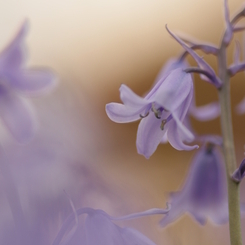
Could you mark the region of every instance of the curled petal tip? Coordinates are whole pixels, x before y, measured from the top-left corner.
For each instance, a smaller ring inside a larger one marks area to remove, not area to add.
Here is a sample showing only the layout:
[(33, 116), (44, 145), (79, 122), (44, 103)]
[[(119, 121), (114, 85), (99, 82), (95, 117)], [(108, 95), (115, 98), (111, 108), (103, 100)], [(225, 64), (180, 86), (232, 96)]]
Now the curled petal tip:
[(220, 88), (222, 84), (220, 80), (216, 75), (214, 71), (210, 65), (206, 62), (195, 52), (188, 46), (187, 46), (185, 42), (184, 42), (177, 36), (169, 30), (167, 26), (166, 27), (166, 28), (170, 35), (186, 50), (195, 60), (200, 68), (205, 71), (208, 75), (209, 76), (203, 80), (205, 80), (213, 84), (218, 88)]

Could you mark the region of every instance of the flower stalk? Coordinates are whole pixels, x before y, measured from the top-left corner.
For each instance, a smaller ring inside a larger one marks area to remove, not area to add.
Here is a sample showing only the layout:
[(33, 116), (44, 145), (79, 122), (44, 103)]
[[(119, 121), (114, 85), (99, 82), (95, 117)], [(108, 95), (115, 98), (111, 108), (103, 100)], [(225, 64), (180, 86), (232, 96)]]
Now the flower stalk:
[(232, 173), (236, 170), (236, 160), (234, 143), (233, 134), (232, 120), (231, 111), (230, 86), (230, 76), (228, 72), (227, 65), (226, 48), (226, 44), (222, 41), (218, 56), (219, 70), (219, 79), (223, 82), (222, 86), (219, 90), (219, 98), (221, 110), (221, 124), (223, 139), (223, 150), (226, 167), (228, 190), (229, 216), (230, 240), (230, 245), (242, 245), (241, 227), (240, 212), (240, 203), (239, 188), (239, 184), (232, 180), (231, 177)]

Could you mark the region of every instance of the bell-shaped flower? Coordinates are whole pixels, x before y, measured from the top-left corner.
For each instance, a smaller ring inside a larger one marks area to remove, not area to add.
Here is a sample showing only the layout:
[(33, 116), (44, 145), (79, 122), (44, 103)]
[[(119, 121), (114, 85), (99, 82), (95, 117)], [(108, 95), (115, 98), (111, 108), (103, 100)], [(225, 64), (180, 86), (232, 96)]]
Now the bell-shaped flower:
[(123, 123), (132, 122), (141, 119), (138, 129), (137, 138), (136, 142), (138, 153), (144, 155), (147, 159), (152, 155), (163, 138), (167, 136), (169, 142), (176, 150), (191, 150), (196, 148), (199, 146), (190, 146), (185, 144), (184, 142), (190, 142), (194, 139), (193, 135), (182, 123), (190, 106), (193, 94), (193, 84), (191, 75), (184, 72), (182, 67), (176, 69), (170, 70), (168, 74), (158, 81), (144, 98), (142, 98), (137, 95), (125, 85), (121, 85), (120, 90), (120, 96), (123, 104), (115, 103), (110, 103), (106, 105), (106, 113), (111, 120), (118, 123)]
[(24, 22), (16, 36), (4, 50), (0, 54), (0, 116), (4, 124), (15, 139), (20, 142), (24, 142), (31, 138), (35, 130), (35, 118), (31, 106), (23, 96), (30, 95), (36, 95), (49, 89), (55, 85), (56, 78), (53, 72), (48, 69), (30, 69), (26, 67), (26, 48), (24, 44), (24, 40), (27, 33), (28, 23)]
[[(187, 125), (191, 123), (188, 122), (187, 124), (186, 120), (190, 121), (189, 120), (188, 116), (191, 116), (200, 121), (207, 121), (212, 120), (216, 118), (220, 115), (220, 106), (218, 102), (212, 102), (208, 104), (201, 106), (196, 106), (195, 96), (195, 92), (194, 91), (190, 107), (187, 114), (189, 115), (185, 117), (185, 119), (184, 123), (190, 131), (193, 132), (193, 130), (191, 126), (187, 126)], [(155, 83), (161, 79), (162, 79), (167, 76), (170, 71), (181, 67), (185, 69), (190, 66), (189, 65), (186, 61), (182, 60), (182, 56), (180, 59), (172, 59), (167, 62), (163, 67), (159, 73), (156, 80), (155, 79)]]
[(122, 228), (111, 221), (116, 220), (126, 220), (138, 218), (151, 215), (161, 214), (165, 214), (170, 211), (170, 206), (166, 209), (156, 209), (156, 208), (144, 211), (145, 212), (136, 213), (116, 218), (109, 215), (102, 210), (95, 210), (91, 208), (82, 208), (77, 210), (71, 215), (67, 218), (55, 239), (52, 245), (58, 245), (63, 244), (63, 237), (66, 233), (71, 224), (78, 215), (87, 214), (85, 221), (85, 241), (81, 244), (88, 245), (155, 245), (155, 243), (138, 231), (134, 229), (126, 227)]
[(227, 192), (225, 171), (224, 167), (225, 167), (223, 160), (218, 150), (213, 143), (209, 143), (200, 149), (196, 154), (191, 164), (190, 171), (186, 179), (186, 181), (183, 187), (179, 192), (171, 193), (171, 209), (167, 216), (162, 219), (160, 223), (163, 227), (173, 222), (186, 212), (190, 213), (200, 224), (205, 224), (208, 217), (216, 224), (222, 224), (228, 221), (228, 209)]
[[(198, 139), (196, 137), (201, 138), (195, 132), (191, 125), (190, 119), (190, 115), (191, 116), (200, 121), (207, 121), (212, 120), (216, 118), (220, 115), (220, 106), (218, 102), (212, 102), (208, 104), (201, 106), (196, 106), (195, 98), (195, 94), (194, 92), (192, 99), (189, 109), (183, 123), (192, 133), (194, 133), (196, 139)], [(180, 55), (182, 56), (178, 59), (170, 59), (163, 67), (160, 71), (154, 83), (155, 84), (160, 80), (166, 78), (171, 71), (178, 68), (186, 69), (189, 65), (183, 58), (184, 55)], [(167, 134), (165, 134), (162, 139), (161, 143), (167, 143), (168, 141)]]
[(104, 245), (154, 245), (156, 244), (141, 233), (134, 229), (126, 227), (122, 228), (114, 224), (104, 212), (96, 210), (94, 212), (90, 213), (87, 217), (85, 221), (86, 237), (86, 245), (99, 245), (97, 244)]

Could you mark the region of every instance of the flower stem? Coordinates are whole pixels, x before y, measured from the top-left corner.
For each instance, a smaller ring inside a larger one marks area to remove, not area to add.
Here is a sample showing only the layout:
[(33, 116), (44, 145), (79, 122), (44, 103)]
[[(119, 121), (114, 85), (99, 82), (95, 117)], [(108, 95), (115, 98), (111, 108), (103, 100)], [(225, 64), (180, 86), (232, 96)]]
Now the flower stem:
[(222, 42), (218, 56), (219, 66), (219, 77), (223, 83), (222, 87), (219, 90), (219, 98), (221, 109), (221, 123), (223, 139), (223, 149), (226, 167), (227, 178), (228, 192), (229, 213), (229, 217), (230, 239), (231, 245), (242, 245), (241, 227), (240, 210), (239, 184), (233, 181), (231, 178), (232, 173), (236, 170), (236, 160), (233, 133), (231, 110), (230, 87), (229, 76), (227, 68), (226, 51), (226, 46)]

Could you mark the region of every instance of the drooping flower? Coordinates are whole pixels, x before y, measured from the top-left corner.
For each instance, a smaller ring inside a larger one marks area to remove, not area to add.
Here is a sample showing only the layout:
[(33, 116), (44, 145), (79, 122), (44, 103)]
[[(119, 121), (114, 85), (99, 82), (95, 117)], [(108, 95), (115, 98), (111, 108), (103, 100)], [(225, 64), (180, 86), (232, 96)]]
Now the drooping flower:
[(148, 94), (143, 98), (138, 96), (125, 85), (121, 85), (120, 90), (120, 96), (123, 104), (115, 103), (110, 103), (106, 105), (106, 113), (111, 120), (118, 123), (124, 123), (131, 122), (142, 119), (138, 127), (137, 140), (136, 142), (138, 153), (144, 155), (147, 159), (153, 154), (159, 144), (166, 135), (169, 142), (176, 150), (191, 150), (197, 148), (198, 146), (190, 146), (185, 144), (183, 141), (190, 142), (194, 139), (193, 135), (182, 123), (190, 106), (193, 94), (193, 84), (191, 75), (184, 72), (182, 67), (176, 69), (172, 69), (156, 83)]
[[(190, 118), (189, 117), (191, 116), (200, 121), (207, 121), (212, 120), (216, 118), (220, 115), (220, 106), (218, 102), (212, 102), (208, 104), (201, 106), (196, 106), (195, 96), (195, 92), (194, 92), (190, 106), (186, 116), (183, 122), (186, 127), (192, 132), (194, 132), (190, 122)], [(185, 61), (183, 59), (183, 55), (178, 59), (172, 59), (167, 62), (160, 71), (154, 83), (155, 85), (160, 79), (164, 79), (167, 76), (169, 72), (175, 69), (180, 68), (186, 69), (190, 65)], [(166, 134), (163, 138), (162, 143), (164, 143), (168, 142)]]
[(24, 44), (24, 40), (27, 33), (28, 25), (27, 21), (25, 21), (17, 34), (10, 44), (0, 53), (0, 116), (4, 124), (15, 139), (19, 142), (25, 142), (31, 138), (35, 130), (35, 118), (31, 106), (23, 96), (36, 95), (46, 91), (55, 85), (56, 78), (53, 72), (48, 69), (31, 69), (26, 67), (26, 48)]
[(228, 221), (228, 208), (227, 193), (226, 180), (223, 160), (216, 146), (212, 143), (208, 143), (198, 151), (193, 160), (185, 183), (183, 187), (179, 192), (171, 193), (171, 209), (167, 216), (164, 217), (160, 222), (163, 227), (173, 222), (186, 212), (190, 213), (200, 224), (205, 224), (208, 218), (212, 220), (216, 224), (222, 224)]
[(55, 239), (52, 245), (59, 245), (64, 235), (72, 222), (79, 215), (83, 214), (87, 214), (85, 222), (85, 234), (86, 238), (83, 244), (88, 245), (155, 245), (155, 243), (138, 231), (134, 229), (126, 227), (122, 228), (112, 222), (114, 220), (126, 220), (133, 219), (150, 215), (161, 214), (166, 214), (170, 209), (169, 207), (166, 209), (153, 209), (147, 210), (143, 212), (137, 213), (132, 214), (116, 218), (112, 217), (102, 210), (97, 210), (90, 208), (83, 208), (76, 210), (73, 214), (68, 217)]
[(97, 244), (104, 245), (155, 245), (155, 243), (141, 233), (134, 229), (126, 227), (122, 228), (114, 224), (105, 213), (99, 210), (95, 210), (87, 216), (85, 223), (86, 235), (86, 245), (99, 245)]

